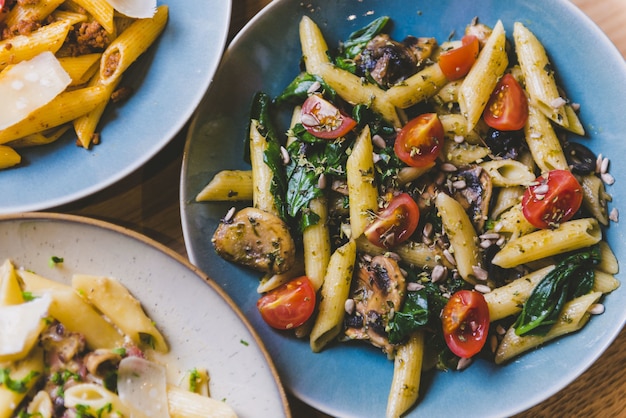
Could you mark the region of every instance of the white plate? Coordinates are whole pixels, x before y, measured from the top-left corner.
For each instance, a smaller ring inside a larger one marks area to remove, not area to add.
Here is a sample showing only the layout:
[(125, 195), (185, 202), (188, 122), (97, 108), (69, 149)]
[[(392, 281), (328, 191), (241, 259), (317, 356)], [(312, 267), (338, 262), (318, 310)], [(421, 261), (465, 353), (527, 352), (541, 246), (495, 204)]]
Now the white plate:
[[(238, 309), (219, 287), (176, 253), (141, 235), (114, 225), (77, 216), (40, 213), (33, 213), (11, 216), (0, 216), (0, 260), (11, 259), (15, 265), (26, 268), (51, 279), (68, 283), (74, 273), (101, 275), (118, 278), (141, 302), (143, 307), (164, 334), (171, 348), (166, 358), (169, 367), (173, 366), (183, 372), (196, 367), (207, 367), (211, 378), (210, 387), (213, 398), (226, 400), (235, 410), (240, 417), (279, 417), (288, 415), (286, 398), (271, 359), (255, 333)], [(63, 263), (51, 268), (49, 263), (51, 256), (63, 257)]]
[(169, 18), (166, 28), (154, 45), (130, 67), (120, 85), (133, 87), (134, 93), (126, 102), (108, 106), (100, 125), (101, 143), (89, 150), (76, 146), (74, 132), (49, 145), (20, 150), (23, 163), (16, 167), (0, 171), (0, 214), (14, 213), (47, 209), (74, 201), (106, 188), (139, 168), (165, 146), (182, 128), (196, 108), (214, 75), (226, 42), (230, 22), (231, 0), (159, 0), (157, 4), (168, 4)]

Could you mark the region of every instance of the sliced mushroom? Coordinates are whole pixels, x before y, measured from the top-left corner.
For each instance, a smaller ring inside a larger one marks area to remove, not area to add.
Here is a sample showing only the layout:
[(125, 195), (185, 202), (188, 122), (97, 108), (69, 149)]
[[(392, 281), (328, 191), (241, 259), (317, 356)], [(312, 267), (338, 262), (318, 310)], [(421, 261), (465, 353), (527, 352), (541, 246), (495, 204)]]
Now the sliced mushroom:
[(120, 355), (108, 349), (96, 349), (96, 350), (85, 355), (84, 362), (86, 367), (90, 374), (101, 378), (105, 377), (108, 371), (115, 370), (121, 359)]
[(282, 219), (275, 215), (255, 208), (249, 207), (241, 210), (227, 221), (221, 223), (214, 234), (212, 242), (218, 255), (227, 260), (238, 263), (262, 272), (276, 274), (285, 272), (293, 266), (295, 259), (295, 246), (288, 227)]
[(406, 287), (405, 279), (400, 268), (395, 260), (389, 257), (381, 256), (374, 256), (370, 262), (362, 260), (360, 269), (355, 273), (355, 284), (351, 292), (351, 297), (355, 302), (354, 311), (346, 316), (346, 336), (351, 339), (369, 340), (373, 346), (382, 348), (384, 352), (391, 353), (394, 347), (389, 343), (386, 328), (392, 314), (400, 309)]
[(480, 166), (471, 166), (456, 172), (454, 178), (457, 179), (451, 183), (455, 186), (453, 191), (453, 196), (465, 209), (475, 227), (478, 231), (482, 230), (485, 222), (488, 217), (488, 212), (492, 194), (492, 185), (490, 176)]
[(419, 60), (413, 50), (414, 47), (423, 56), (426, 49), (425, 45), (420, 46), (424, 51), (419, 49), (417, 43), (416, 38), (411, 38), (410, 43), (410, 47), (405, 44), (392, 40), (386, 33), (375, 37), (370, 41), (360, 55), (355, 58), (358, 74), (362, 76), (371, 76), (379, 85), (388, 87), (400, 82), (409, 77), (417, 72)]

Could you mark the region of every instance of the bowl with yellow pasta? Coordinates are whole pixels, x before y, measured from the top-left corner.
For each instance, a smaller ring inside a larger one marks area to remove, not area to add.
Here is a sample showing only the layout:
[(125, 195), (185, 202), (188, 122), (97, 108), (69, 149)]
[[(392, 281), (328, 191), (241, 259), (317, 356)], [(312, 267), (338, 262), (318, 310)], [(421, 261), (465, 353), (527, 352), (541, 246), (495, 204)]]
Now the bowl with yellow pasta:
[(619, 263), (624, 251), (619, 221), (622, 168), (614, 162), (624, 122), (599, 109), (621, 107), (626, 72), (623, 59), (606, 37), (566, 0), (539, 5), (529, 1), (424, 2), (368, 0), (349, 2), (283, 0), (272, 3), (235, 38), (190, 128), (182, 173), (181, 208), (185, 238), (191, 261), (217, 280), (248, 316), (274, 356), (287, 389), (322, 412), (337, 416), (510, 416), (533, 407), (572, 382), (597, 359), (618, 335), (625, 321)]
[(0, 125), (0, 192), (6, 196), (0, 208), (0, 213), (41, 210), (71, 202), (105, 188), (140, 167), (173, 139), (193, 112), (210, 82), (225, 44), (229, 24), (230, 2), (216, 1), (185, 5), (158, 1), (126, 2), (102, 0), (83, 0), (76, 2), (3, 2), (0, 11), (0, 90), (2, 97)]
[(80, 217), (48, 213), (0, 216), (0, 251), (4, 255), (0, 271), (0, 336), (1, 383), (0, 388), (0, 417), (30, 416), (57, 417), (76, 412), (84, 416), (121, 416), (222, 417), (253, 416), (261, 411), (266, 416), (287, 416), (285, 395), (269, 355), (247, 321), (228, 297), (199, 271), (170, 250), (140, 235), (113, 225)]

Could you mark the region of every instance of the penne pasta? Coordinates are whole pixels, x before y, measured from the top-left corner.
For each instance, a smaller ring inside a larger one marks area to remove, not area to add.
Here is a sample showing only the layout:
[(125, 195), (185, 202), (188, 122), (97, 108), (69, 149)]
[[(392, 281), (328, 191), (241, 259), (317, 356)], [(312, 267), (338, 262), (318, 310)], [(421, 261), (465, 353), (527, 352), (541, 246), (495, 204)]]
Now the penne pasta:
[(213, 178), (196, 196), (196, 201), (252, 201), (253, 197), (253, 183), (251, 170), (224, 170), (217, 173)]
[(378, 193), (375, 182), (373, 156), (373, 148), (368, 125), (361, 132), (358, 137), (346, 164), (347, 180), (349, 193), (350, 223), (352, 234), (352, 238), (356, 239), (362, 234), (369, 223), (371, 214), (376, 212), (378, 208)]
[(313, 352), (319, 352), (341, 332), (345, 310), (345, 303), (348, 297), (356, 258), (356, 244), (354, 240), (350, 241), (337, 249), (330, 258), (327, 273), (324, 279), (320, 294), (319, 312), (316, 318), (310, 334), (310, 344)]
[(494, 27), (492, 32), (471, 69), (464, 79), (459, 89), (458, 98), (461, 114), (465, 116), (467, 120), (467, 128), (469, 132), (475, 127), (482, 114), (492, 92), (496, 85), (498, 80), (503, 74), (508, 64), (508, 60), (505, 47), (506, 41), (506, 35), (502, 22), (498, 21)]
[(454, 199), (444, 193), (438, 193), (434, 202), (442, 220), (443, 227), (450, 240), (450, 244), (459, 274), (466, 281), (472, 284), (477, 283), (474, 271), (475, 267), (480, 266), (479, 253), (477, 244), (478, 240), (475, 230), (467, 214), (461, 205)]
[(591, 246), (601, 241), (601, 231), (598, 222), (592, 218), (583, 218), (562, 223), (557, 228), (550, 230), (540, 230), (527, 234), (507, 243), (493, 258), (492, 263), (505, 268), (509, 268), (555, 255)]
[(401, 417), (413, 406), (418, 399), (424, 352), (424, 337), (422, 332), (416, 332), (411, 334), (407, 342), (401, 345), (397, 351), (394, 360), (394, 371), (387, 404), (386, 417), (391, 418)]
[(328, 211), (326, 198), (320, 198), (313, 199), (309, 204), (309, 209), (319, 216), (319, 221), (315, 224), (307, 227), (303, 232), (303, 251), (305, 270), (305, 274), (311, 281), (315, 290), (319, 290), (323, 283), (331, 256), (331, 251), (330, 234), (328, 226)]

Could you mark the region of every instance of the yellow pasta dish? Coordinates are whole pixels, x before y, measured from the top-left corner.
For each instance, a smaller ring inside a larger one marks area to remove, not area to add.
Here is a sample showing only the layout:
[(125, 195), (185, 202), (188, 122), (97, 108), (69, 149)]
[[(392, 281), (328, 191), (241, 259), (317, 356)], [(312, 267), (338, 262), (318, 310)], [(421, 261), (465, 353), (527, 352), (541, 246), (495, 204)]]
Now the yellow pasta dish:
[(110, 101), (122, 101), (133, 91), (120, 85), (121, 77), (131, 64), (153, 44), (165, 27), (168, 17), (168, 7), (164, 5), (156, 7), (149, 2), (120, 2), (127, 5), (132, 3), (147, 5), (149, 10), (125, 10), (130, 16), (115, 8), (117, 2), (102, 0), (61, 1), (57, 0), (40, 0), (28, 2), (9, 1), (0, 3), (0, 94), (4, 98), (0, 104), (0, 169), (20, 164), (19, 148), (48, 144), (55, 141), (71, 128), (75, 131), (78, 145), (87, 148), (99, 142), (97, 128), (104, 109)]
[(618, 288), (618, 262), (603, 237), (603, 228), (616, 218), (616, 210), (608, 210), (609, 197), (604, 186), (614, 180), (608, 172), (608, 161), (567, 136), (585, 134), (575, 103), (566, 96), (547, 57), (546, 47), (519, 21), (508, 35), (501, 20), (486, 24), (473, 19), (457, 40), (437, 40), (424, 33), (396, 41), (385, 32), (390, 18), (381, 16), (334, 47), (328, 45), (319, 26), (305, 15), (299, 25), (302, 60), (301, 70), (276, 98), (260, 91), (253, 99), (249, 129), (249, 171), (220, 171), (196, 197), (196, 201), (233, 201), (249, 207), (227, 212), (211, 238), (219, 256), (260, 271), (258, 312), (269, 326), (308, 340), (312, 351), (332, 350), (334, 345), (362, 341), (377, 347), (395, 363), (387, 405), (387, 417), (403, 416), (418, 401), (421, 373), (429, 367), (451, 370), (463, 370), (479, 357), (502, 365), (526, 351), (583, 327), (593, 314), (603, 313), (602, 296)]
[(158, 356), (169, 351), (167, 343), (155, 324), (146, 314), (140, 304), (120, 282), (113, 278), (78, 274), (73, 276), (71, 285), (62, 284), (26, 270), (17, 268), (7, 259), (0, 267), (0, 417), (60, 417), (69, 415), (87, 417), (129, 417), (133, 416), (174, 417), (236, 417), (234, 411), (224, 401), (211, 398), (208, 391), (209, 374), (205, 369), (190, 370), (180, 382), (171, 382), (167, 370), (174, 365), (161, 363)]

